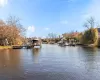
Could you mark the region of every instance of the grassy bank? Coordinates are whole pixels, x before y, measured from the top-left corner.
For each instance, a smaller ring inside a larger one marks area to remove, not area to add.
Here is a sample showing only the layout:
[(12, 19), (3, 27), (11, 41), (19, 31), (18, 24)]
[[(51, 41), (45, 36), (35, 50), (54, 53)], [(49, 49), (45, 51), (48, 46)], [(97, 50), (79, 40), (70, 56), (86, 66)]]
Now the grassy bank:
[(11, 46), (0, 46), (0, 49), (11, 49), (13, 47)]

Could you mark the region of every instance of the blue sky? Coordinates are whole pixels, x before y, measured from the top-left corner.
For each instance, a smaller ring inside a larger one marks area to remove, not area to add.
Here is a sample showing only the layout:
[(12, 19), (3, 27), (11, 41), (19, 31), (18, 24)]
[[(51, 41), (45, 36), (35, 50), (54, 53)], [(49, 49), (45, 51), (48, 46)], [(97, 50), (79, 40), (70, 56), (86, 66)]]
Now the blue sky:
[(19, 17), (21, 20), (22, 25), (23, 23), (24, 28), (26, 28), (27, 32), (26, 31), (26, 36), (30, 37), (37, 36), (44, 37), (42, 36), (47, 36), (47, 34), (52, 32), (57, 34), (61, 34), (67, 32), (76, 31), (82, 31), (86, 28), (83, 27), (85, 20), (91, 16), (92, 16), (96, 19), (99, 24), (100, 20), (100, 4), (99, 6), (100, 0), (0, 0), (0, 19), (6, 20), (9, 15), (11, 15)]

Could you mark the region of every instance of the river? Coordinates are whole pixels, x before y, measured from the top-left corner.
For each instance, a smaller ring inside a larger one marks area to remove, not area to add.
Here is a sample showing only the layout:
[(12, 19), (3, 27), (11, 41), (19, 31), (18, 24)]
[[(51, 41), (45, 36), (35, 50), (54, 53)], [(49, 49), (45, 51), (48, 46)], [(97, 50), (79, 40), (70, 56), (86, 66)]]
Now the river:
[(91, 48), (73, 47), (61, 47), (57, 45), (55, 45), (43, 44), (41, 49), (37, 48), (33, 49), (14, 49), (0, 50), (0, 80), (100, 80), (100, 49), (96, 48)]

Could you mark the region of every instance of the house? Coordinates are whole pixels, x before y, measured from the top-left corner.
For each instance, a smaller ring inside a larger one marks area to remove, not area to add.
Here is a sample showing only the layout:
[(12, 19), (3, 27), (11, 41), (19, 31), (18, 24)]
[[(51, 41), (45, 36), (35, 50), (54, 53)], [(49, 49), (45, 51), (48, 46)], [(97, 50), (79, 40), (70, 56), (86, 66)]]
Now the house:
[(67, 37), (72, 38), (77, 37), (79, 34), (79, 32), (75, 31), (77, 32), (66, 33), (62, 34), (64, 36), (62, 37)]

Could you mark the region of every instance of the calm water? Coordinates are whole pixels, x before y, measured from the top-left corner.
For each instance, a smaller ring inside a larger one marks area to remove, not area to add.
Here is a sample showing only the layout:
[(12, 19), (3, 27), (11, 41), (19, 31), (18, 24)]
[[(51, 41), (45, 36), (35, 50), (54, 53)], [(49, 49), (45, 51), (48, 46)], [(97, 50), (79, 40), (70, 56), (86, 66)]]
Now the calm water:
[(42, 48), (40, 49), (32, 49), (10, 50), (0, 50), (0, 80), (100, 80), (100, 49), (96, 48), (91, 48), (73, 47), (60, 47), (56, 45), (42, 45)]

